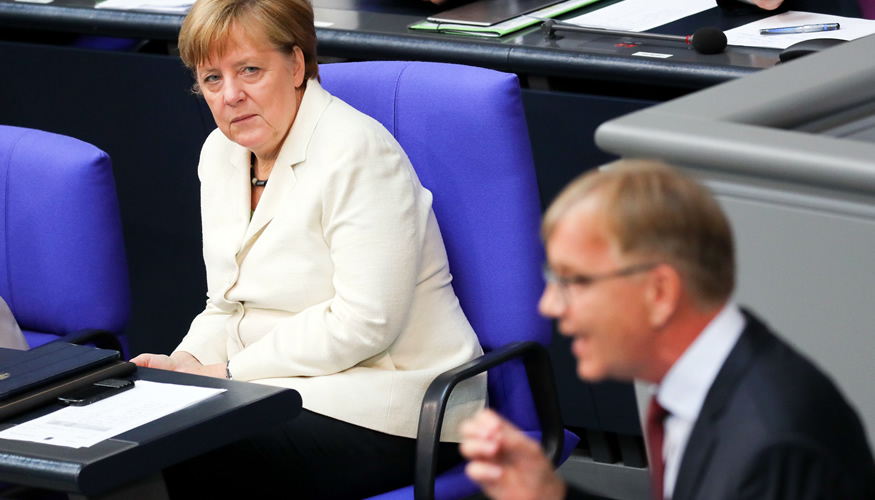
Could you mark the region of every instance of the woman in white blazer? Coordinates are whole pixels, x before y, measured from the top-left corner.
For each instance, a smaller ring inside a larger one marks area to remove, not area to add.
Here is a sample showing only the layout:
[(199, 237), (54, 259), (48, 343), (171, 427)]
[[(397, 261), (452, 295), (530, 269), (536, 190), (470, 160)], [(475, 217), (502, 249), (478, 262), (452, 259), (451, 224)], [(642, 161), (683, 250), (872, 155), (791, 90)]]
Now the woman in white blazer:
[[(132, 360), (140, 365), (288, 387), (301, 392), (305, 412), (277, 429), (168, 471), (167, 482), (173, 496), (206, 498), (212, 494), (231, 495), (233, 486), (217, 478), (233, 477), (245, 495), (253, 499), (259, 488), (268, 493), (285, 488), (299, 498), (361, 498), (412, 482), (416, 429), (422, 395), (435, 376), (483, 353), (453, 291), (446, 253), (432, 207), (432, 194), (422, 186), (401, 147), (381, 125), (324, 91), (319, 84), (312, 8), (306, 0), (198, 0), (182, 26), (178, 47), (218, 125), (203, 146), (199, 167), (208, 302), (172, 356), (144, 354)], [(458, 423), (485, 405), (485, 378), (479, 377), (455, 388), (443, 429), (442, 467), (458, 462)]]

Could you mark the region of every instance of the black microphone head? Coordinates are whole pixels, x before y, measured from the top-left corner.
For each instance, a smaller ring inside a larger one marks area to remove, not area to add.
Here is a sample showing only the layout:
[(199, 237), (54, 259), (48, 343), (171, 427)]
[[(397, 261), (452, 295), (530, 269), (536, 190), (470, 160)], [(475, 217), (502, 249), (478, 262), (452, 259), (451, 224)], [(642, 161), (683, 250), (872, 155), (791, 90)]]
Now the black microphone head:
[(727, 45), (727, 38), (724, 32), (716, 28), (710, 27), (697, 29), (690, 38), (689, 42), (696, 51), (703, 54), (716, 54), (722, 52)]
[(554, 27), (555, 21), (552, 19), (546, 19), (541, 26), (541, 32), (548, 38), (556, 38), (554, 31)]

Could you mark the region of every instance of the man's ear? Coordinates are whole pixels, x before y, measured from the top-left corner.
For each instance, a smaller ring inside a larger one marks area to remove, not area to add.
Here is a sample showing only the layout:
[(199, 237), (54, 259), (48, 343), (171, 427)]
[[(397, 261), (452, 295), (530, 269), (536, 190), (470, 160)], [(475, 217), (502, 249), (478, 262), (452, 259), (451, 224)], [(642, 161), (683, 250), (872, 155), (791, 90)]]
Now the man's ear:
[(645, 298), (647, 302), (650, 326), (654, 329), (661, 329), (670, 319), (677, 309), (681, 297), (683, 284), (680, 273), (673, 267), (667, 264), (659, 264), (651, 271)]

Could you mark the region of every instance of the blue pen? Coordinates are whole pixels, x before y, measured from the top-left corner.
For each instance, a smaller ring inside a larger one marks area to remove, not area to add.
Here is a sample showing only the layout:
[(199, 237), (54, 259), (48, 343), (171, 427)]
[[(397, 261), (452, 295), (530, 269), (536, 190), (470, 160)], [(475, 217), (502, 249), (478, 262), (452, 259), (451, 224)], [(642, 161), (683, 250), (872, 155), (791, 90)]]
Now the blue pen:
[(760, 32), (761, 35), (788, 34), (810, 33), (828, 31), (832, 31), (840, 29), (840, 23), (822, 23), (820, 24), (811, 24), (799, 26), (781, 27), (777, 28), (761, 29)]

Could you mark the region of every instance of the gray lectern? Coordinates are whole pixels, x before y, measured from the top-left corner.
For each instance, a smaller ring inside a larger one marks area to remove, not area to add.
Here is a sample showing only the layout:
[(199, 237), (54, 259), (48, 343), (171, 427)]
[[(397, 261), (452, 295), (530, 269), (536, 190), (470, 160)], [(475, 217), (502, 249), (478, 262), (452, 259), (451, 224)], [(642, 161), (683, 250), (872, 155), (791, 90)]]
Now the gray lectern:
[(861, 414), (870, 436), (875, 432), (875, 185), (875, 36), (871, 36), (605, 123), (596, 131), (596, 142), (602, 149), (628, 157), (657, 157), (686, 168), (710, 185), (727, 211), (736, 234), (739, 272), (736, 299), (758, 311), (782, 335), (830, 373)]

